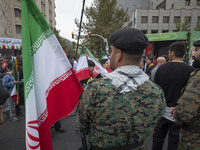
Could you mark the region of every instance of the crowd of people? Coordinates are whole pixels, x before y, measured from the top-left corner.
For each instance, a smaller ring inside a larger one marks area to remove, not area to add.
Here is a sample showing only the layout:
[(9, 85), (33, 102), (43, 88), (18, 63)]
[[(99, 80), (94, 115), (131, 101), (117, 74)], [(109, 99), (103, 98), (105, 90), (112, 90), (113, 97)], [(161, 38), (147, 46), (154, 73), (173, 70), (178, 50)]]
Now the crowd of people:
[(78, 108), (77, 119), (77, 125), (79, 130), (83, 135), (87, 135), (90, 145), (91, 150), (133, 150), (145, 149), (145, 141), (148, 135), (153, 133), (152, 150), (163, 150), (164, 139), (168, 136), (168, 150), (199, 150), (200, 148), (200, 86), (200, 40), (194, 43), (195, 51), (192, 55), (194, 59), (190, 65), (186, 64), (183, 59), (185, 54), (186, 49), (183, 42), (175, 42), (169, 45), (169, 52), (168, 57), (160, 55), (157, 59), (153, 56), (144, 56), (143, 52), (148, 43), (147, 37), (141, 32), (136, 29), (123, 29), (115, 32), (110, 36), (111, 51), (110, 60), (110, 67), (114, 72), (102, 76), (87, 83), (87, 87), (81, 97)]
[[(21, 110), (20, 105), (24, 105), (24, 97), (23, 80), (23, 76), (22, 61), (19, 57), (18, 62), (18, 71), (17, 69), (18, 79), (16, 80), (14, 79), (13, 74), (13, 64), (11, 58), (7, 56), (7, 57), (0, 58), (1, 62), (0, 65), (0, 69), (1, 87), (2, 87), (7, 90), (7, 91), (9, 94), (9, 96), (5, 101), (7, 105), (7, 106), (3, 111), (4, 117), (5, 115), (7, 119), (8, 118), (12, 121), (18, 121), (18, 119), (16, 116), (16, 115), (20, 115), (22, 114)], [(15, 85), (19, 85), (19, 98), (18, 100), (13, 98), (12, 96), (12, 92), (15, 86)], [(3, 95), (7, 93), (5, 92), (1, 94)]]
[[(102, 59), (100, 62), (104, 69), (112, 68), (112, 72), (105, 74), (98, 74), (95, 78), (93, 75), (95, 64), (92, 60), (88, 60), (88, 66), (90, 77), (80, 81), (81, 84), (84, 88), (84, 93), (80, 96), (80, 101), (77, 107), (77, 128), (83, 135), (87, 135), (91, 150), (138, 150), (145, 149), (146, 145), (145, 141), (148, 135), (153, 134), (152, 146), (152, 150), (162, 150), (165, 138), (168, 136), (168, 150), (200, 150), (200, 39), (193, 44), (195, 48), (191, 56), (192, 59), (190, 64), (185, 63), (183, 59), (186, 51), (184, 43), (180, 42), (175, 42), (169, 45), (169, 49), (168, 56), (162, 56), (156, 57), (152, 55), (148, 56), (144, 56), (144, 50), (149, 43), (148, 38), (139, 30), (132, 28), (118, 30), (111, 35), (110, 38), (111, 51), (110, 58)], [(15, 84), (23, 85), (23, 75), (16, 82), (12, 76), (12, 64), (5, 58), (1, 63), (2, 86), (10, 92)], [(20, 115), (20, 105), (15, 106), (15, 101), (10, 97), (6, 100), (8, 107), (4, 110), (4, 114), (14, 121), (18, 120), (15, 116), (17, 109)], [(79, 61), (73, 57), (70, 61), (75, 72)], [(65, 132), (61, 127), (59, 120), (54, 126), (58, 132)]]

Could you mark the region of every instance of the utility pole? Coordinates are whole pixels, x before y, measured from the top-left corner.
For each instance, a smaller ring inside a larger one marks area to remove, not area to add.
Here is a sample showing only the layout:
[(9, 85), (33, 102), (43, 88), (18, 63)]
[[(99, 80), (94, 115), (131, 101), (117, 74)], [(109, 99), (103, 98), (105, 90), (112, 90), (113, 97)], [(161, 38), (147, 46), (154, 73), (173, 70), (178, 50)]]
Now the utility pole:
[(79, 28), (79, 32), (77, 42), (77, 46), (76, 50), (75, 59), (77, 56), (78, 48), (79, 44), (79, 40), (81, 31), (82, 22), (84, 10), (85, 2), (85, 0), (83, 0), (83, 3), (81, 16)]

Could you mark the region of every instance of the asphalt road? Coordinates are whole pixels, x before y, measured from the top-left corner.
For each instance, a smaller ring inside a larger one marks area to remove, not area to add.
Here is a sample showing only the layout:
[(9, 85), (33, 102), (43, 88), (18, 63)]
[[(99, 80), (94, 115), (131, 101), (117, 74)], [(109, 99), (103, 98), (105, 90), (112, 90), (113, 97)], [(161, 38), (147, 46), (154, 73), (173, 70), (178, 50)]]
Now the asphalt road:
[[(19, 117), (18, 115), (19, 121), (13, 122), (7, 119), (4, 120), (4, 124), (0, 126), (0, 150), (25, 150), (25, 123), (24, 108), (22, 105), (22, 110), (23, 114)], [(78, 150), (81, 146), (81, 140), (80, 135), (75, 129), (76, 122), (75, 121), (75, 116), (71, 116), (61, 120), (62, 129), (63, 127), (66, 131), (62, 133), (56, 132), (55, 131), (53, 127), (51, 130), (52, 140), (53, 150)], [(147, 137), (147, 149), (145, 150), (151, 150), (151, 146), (152, 136)], [(166, 141), (163, 150), (166, 150)]]

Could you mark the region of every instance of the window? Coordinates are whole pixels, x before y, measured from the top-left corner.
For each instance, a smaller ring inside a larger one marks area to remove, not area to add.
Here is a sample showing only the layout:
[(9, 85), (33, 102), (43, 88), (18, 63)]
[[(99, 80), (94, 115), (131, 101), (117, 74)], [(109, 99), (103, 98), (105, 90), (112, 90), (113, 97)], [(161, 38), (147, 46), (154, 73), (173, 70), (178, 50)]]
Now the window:
[(48, 4), (49, 2), (49, 9), (52, 10), (52, 2), (49, 0)]
[(152, 30), (151, 33), (158, 33), (158, 30)]
[(21, 25), (16, 25), (16, 32), (17, 34), (21, 34)]
[(163, 23), (169, 23), (169, 16), (164, 16), (163, 19)]
[(177, 32), (177, 30), (173, 30), (173, 32)]
[(152, 19), (152, 23), (158, 23), (158, 16), (153, 16)]
[(146, 16), (142, 16), (141, 19), (141, 23), (147, 23), (148, 19), (148, 17)]
[(185, 6), (190, 6), (190, 0), (185, 0)]
[(172, 8), (174, 8), (174, 4), (172, 4)]
[(49, 19), (49, 24), (52, 28), (52, 23), (53, 25), (52, 20), (52, 19)]
[(147, 30), (141, 30), (141, 32), (144, 32), (142, 33), (147, 34)]
[(14, 8), (15, 17), (17, 18), (21, 18), (21, 10), (16, 8)]
[(180, 19), (180, 16), (175, 16), (174, 19), (174, 23), (178, 23)]
[(162, 30), (162, 33), (166, 33), (170, 31), (168, 30)]
[(197, 21), (197, 23), (200, 23), (200, 16), (198, 16)]
[(195, 5), (200, 6), (200, 0), (197, 0), (197, 4)]
[(45, 3), (43, 2), (41, 2), (41, 10), (44, 15), (45, 15)]
[(49, 10), (49, 18), (53, 19), (52, 18), (52, 11)]

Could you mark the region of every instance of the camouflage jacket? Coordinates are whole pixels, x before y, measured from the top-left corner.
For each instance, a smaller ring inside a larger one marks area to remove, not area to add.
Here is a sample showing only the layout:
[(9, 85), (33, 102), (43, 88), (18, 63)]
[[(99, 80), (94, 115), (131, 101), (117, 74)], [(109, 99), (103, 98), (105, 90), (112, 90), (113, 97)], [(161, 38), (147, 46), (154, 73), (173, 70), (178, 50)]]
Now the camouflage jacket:
[(174, 116), (175, 116), (176, 124), (181, 125), (180, 136), (179, 149), (184, 150), (199, 150), (200, 148), (200, 70), (198, 70), (192, 73), (187, 85), (185, 91), (182, 96), (178, 101), (178, 103)]
[(120, 93), (120, 89), (113, 86), (110, 79), (101, 78), (101, 79), (91, 81), (87, 87), (81, 98), (78, 109), (77, 120), (77, 124), (79, 129), (82, 134), (87, 134), (90, 143), (94, 146), (104, 148), (117, 147), (137, 143), (143, 143), (135, 150), (144, 149), (145, 147), (145, 140), (148, 135), (152, 132), (157, 122), (162, 116), (164, 114), (166, 105), (165, 102), (164, 93), (161, 88), (149, 80), (140, 86), (137, 90), (130, 92), (124, 94)]

